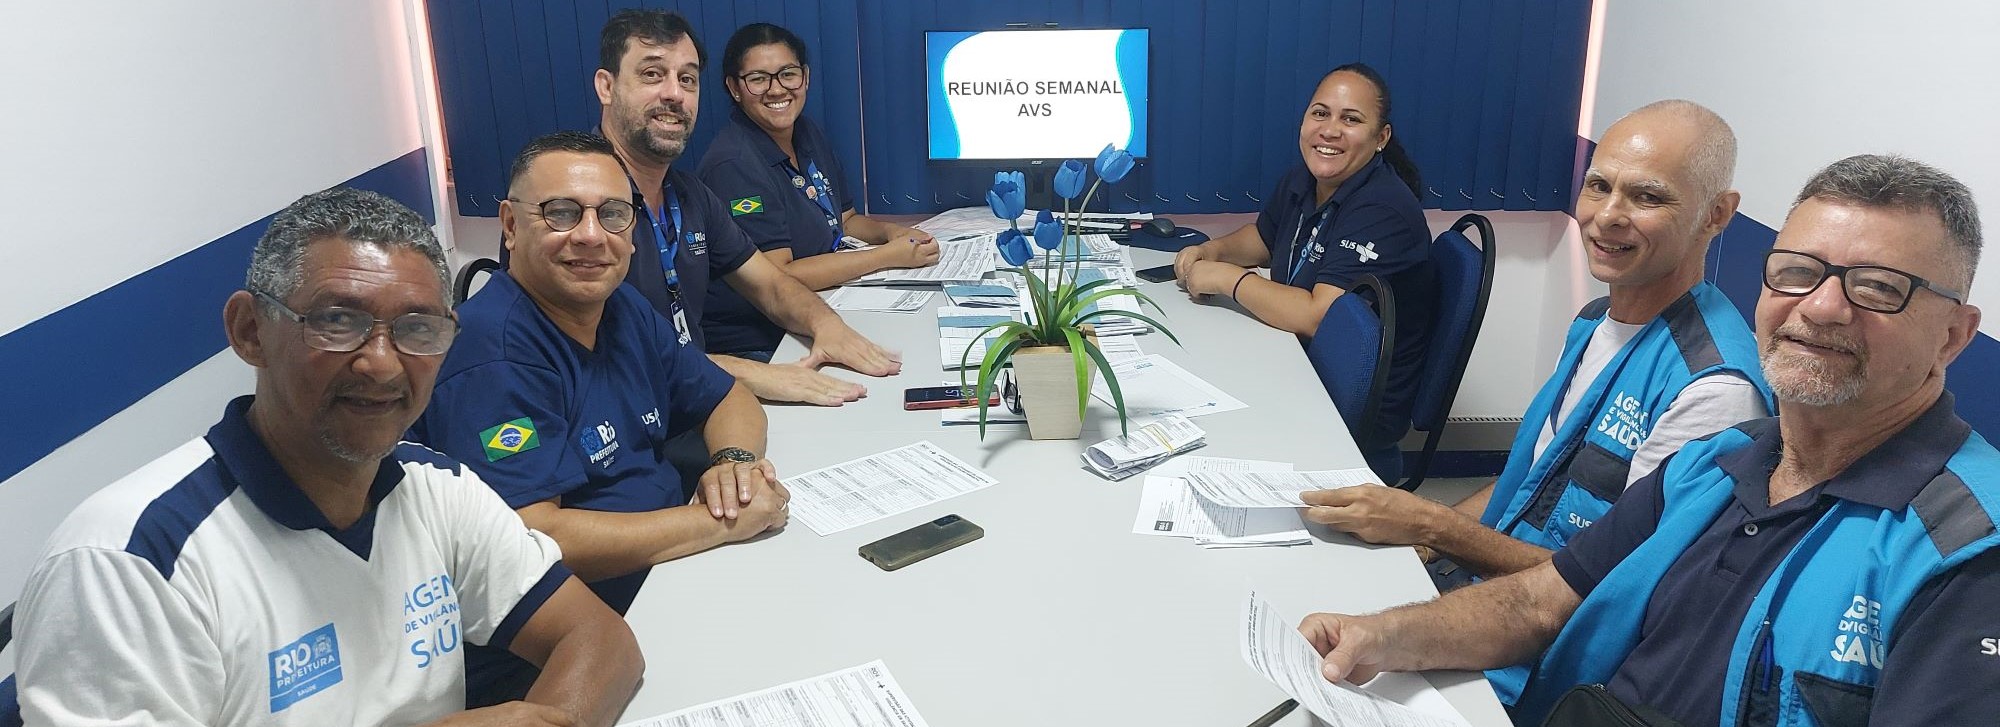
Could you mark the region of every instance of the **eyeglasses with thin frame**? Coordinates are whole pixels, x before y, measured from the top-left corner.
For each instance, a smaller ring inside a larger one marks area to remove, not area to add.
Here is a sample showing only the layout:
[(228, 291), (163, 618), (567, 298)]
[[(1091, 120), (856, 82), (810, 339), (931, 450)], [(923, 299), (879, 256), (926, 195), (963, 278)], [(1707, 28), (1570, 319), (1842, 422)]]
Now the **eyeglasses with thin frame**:
[(538, 204), (509, 197), (509, 201), (533, 209), (555, 232), (565, 232), (575, 228), (582, 221), (585, 210), (596, 210), (599, 225), (608, 233), (615, 234), (624, 232), (632, 227), (637, 218), (636, 207), (626, 200), (611, 199), (594, 206), (584, 205), (572, 199), (564, 198), (551, 199)]
[(1773, 248), (1765, 255), (1764, 286), (1776, 293), (1794, 297), (1812, 294), (1826, 279), (1838, 277), (1841, 281), (1843, 292), (1849, 302), (1862, 309), (1894, 315), (1905, 310), (1917, 289), (1927, 289), (1958, 304), (1963, 304), (1963, 295), (1901, 270), (1877, 265), (1837, 266), (1808, 253)]
[(794, 63), (781, 68), (775, 73), (760, 71), (753, 71), (739, 75), (737, 79), (747, 94), (762, 94), (767, 92), (774, 77), (779, 86), (786, 90), (795, 91), (802, 87), (806, 73), (804, 67)]
[(272, 295), (254, 290), (252, 295), (271, 306), (288, 319), (302, 326), (301, 337), (309, 347), (324, 351), (342, 353), (358, 350), (371, 338), (377, 326), (386, 325), (395, 348), (406, 355), (433, 356), (445, 353), (450, 346), (458, 329), (457, 321), (449, 316), (410, 312), (385, 321), (358, 309), (334, 306), (313, 309), (302, 314), (291, 309)]

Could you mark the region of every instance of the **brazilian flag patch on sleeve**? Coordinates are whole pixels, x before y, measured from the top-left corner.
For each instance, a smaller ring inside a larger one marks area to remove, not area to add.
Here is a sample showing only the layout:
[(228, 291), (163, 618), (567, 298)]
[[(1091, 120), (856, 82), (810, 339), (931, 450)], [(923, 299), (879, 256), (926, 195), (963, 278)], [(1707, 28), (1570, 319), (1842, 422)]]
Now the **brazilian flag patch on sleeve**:
[(506, 422), (483, 431), (480, 435), (488, 461), (492, 462), (539, 447), (538, 435), (529, 418), (523, 417)]
[(752, 196), (731, 201), (729, 207), (732, 216), (740, 216), (750, 214), (761, 213), (765, 208), (760, 196)]

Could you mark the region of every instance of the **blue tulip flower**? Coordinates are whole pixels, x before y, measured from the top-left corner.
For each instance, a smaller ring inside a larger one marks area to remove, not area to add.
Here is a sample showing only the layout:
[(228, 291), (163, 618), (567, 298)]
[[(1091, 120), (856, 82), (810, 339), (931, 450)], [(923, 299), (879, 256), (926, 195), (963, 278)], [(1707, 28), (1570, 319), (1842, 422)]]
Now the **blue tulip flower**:
[(1082, 163), (1075, 160), (1065, 160), (1054, 176), (1053, 187), (1056, 194), (1065, 199), (1074, 200), (1084, 193), (1086, 169)]
[(997, 218), (1011, 221), (1017, 219), (1026, 209), (1025, 190), (1025, 176), (1020, 172), (997, 172), (995, 176), (995, 181), (987, 196), (987, 202)]
[(1099, 177), (1107, 184), (1115, 184), (1124, 178), (1134, 167), (1135, 161), (1130, 153), (1110, 143), (1096, 157), (1094, 168)]
[(1055, 250), (1062, 244), (1064, 233), (1062, 225), (1049, 210), (1042, 210), (1037, 215), (1033, 231), (1033, 243), (1044, 250)]
[(1010, 228), (999, 233), (996, 243), (1003, 259), (1008, 265), (1017, 267), (1023, 265), (1034, 257), (1034, 251), (1024, 234), (1017, 229)]

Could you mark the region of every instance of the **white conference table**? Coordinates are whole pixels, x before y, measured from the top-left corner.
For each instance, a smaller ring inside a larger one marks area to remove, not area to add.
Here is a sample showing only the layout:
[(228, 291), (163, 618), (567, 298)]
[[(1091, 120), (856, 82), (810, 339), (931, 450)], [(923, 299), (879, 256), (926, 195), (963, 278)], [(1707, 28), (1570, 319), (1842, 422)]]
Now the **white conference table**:
[[(1243, 662), (1236, 641), (1241, 600), (1253, 588), (1291, 619), (1316, 611), (1363, 613), (1436, 595), (1412, 549), (1369, 546), (1320, 529), (1312, 546), (1206, 550), (1184, 539), (1131, 533), (1143, 476), (1110, 483), (1079, 467), (1079, 452), (1119, 431), (1112, 408), (1093, 401), (1080, 440), (1032, 441), (1022, 425), (994, 425), (982, 443), (975, 427), (941, 427), (937, 411), (903, 411), (901, 389), (942, 383), (934, 312), (846, 314), (858, 331), (903, 354), (903, 373), (883, 380), (837, 371), (868, 386), (870, 396), (840, 408), (769, 406), (770, 457), (784, 477), (927, 439), (996, 478), (1000, 484), (823, 538), (797, 521), (776, 534), (657, 566), (627, 616), (647, 659), (647, 678), (621, 721), (636, 720), (882, 659), (930, 725), (941, 727), (1052, 725), (1246, 725), (1286, 697)], [(1146, 352), (1163, 355), (1248, 404), (1248, 408), (1194, 419), (1208, 434), (1201, 455), (1289, 461), (1306, 470), (1363, 466), (1363, 461), (1293, 337), (1258, 323), (1232, 307), (1194, 304), (1171, 283), (1143, 284), (1187, 349), (1154, 332), (1139, 338)], [(855, 554), (861, 545), (951, 513), (984, 527), (984, 538), (895, 572), (884, 572)], [(1474, 727), (1509, 724), (1486, 681), (1478, 673), (1434, 672), (1426, 676)], [(1131, 248), (1138, 269), (1172, 261), (1167, 253)], [(806, 349), (788, 338), (774, 361), (797, 360)], [(1302, 708), (1277, 724), (1312, 724)]]

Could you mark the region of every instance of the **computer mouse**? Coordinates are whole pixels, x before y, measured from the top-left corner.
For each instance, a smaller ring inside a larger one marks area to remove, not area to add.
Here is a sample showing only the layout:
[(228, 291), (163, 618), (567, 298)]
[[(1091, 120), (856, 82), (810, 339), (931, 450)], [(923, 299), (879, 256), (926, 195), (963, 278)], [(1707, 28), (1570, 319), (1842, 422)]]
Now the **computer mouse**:
[(1176, 226), (1172, 220), (1162, 217), (1156, 216), (1144, 223), (1143, 228), (1149, 233), (1157, 236), (1170, 238), (1176, 236)]

